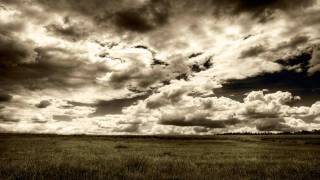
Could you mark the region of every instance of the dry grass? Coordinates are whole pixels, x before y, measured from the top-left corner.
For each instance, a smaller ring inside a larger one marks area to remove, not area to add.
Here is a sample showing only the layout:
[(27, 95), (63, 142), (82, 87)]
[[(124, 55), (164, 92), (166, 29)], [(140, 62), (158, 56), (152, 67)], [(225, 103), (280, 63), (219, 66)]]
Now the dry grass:
[(104, 137), (31, 136), (11, 135), (0, 136), (0, 179), (198, 179), (316, 179), (320, 178), (320, 136), (220, 136), (207, 139), (159, 139), (137, 138), (133, 139)]

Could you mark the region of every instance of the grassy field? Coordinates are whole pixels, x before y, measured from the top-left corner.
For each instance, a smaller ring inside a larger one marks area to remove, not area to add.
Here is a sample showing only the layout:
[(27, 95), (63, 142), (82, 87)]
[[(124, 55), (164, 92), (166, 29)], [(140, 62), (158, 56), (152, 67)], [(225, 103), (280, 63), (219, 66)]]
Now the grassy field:
[(250, 136), (232, 135), (223, 135), (200, 138), (196, 137), (133, 137), (65, 136), (43, 135), (14, 135), (2, 134), (0, 138), (0, 179), (157, 179), (261, 179), (320, 179), (320, 135), (254, 135)]

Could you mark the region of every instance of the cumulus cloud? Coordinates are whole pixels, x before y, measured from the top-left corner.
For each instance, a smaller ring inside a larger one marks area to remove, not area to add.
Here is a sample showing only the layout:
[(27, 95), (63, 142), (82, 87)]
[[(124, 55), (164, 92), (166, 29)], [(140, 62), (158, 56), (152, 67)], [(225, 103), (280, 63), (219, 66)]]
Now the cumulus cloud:
[[(234, 132), (241, 131), (242, 128), (247, 127), (255, 128), (258, 131), (290, 131), (310, 130), (307, 124), (316, 123), (316, 118), (311, 119), (310, 113), (315, 117), (319, 118), (318, 108), (316, 103), (310, 107), (302, 107), (290, 106), (290, 102), (297, 101), (301, 98), (290, 93), (278, 91), (278, 92), (265, 94), (264, 91), (256, 91), (250, 92), (244, 99), (242, 103), (225, 97), (190, 97), (187, 92), (175, 91), (180, 93), (172, 93), (172, 97), (168, 96), (159, 96), (159, 94), (153, 95), (136, 105), (128, 108), (124, 111), (136, 118), (148, 119), (144, 116), (150, 116), (149, 119), (153, 119), (154, 126), (164, 126), (193, 127), (201, 127), (206, 129), (206, 132), (214, 132), (218, 129), (227, 132)], [(142, 120), (140, 124), (151, 123)], [(297, 121), (301, 122), (299, 124), (295, 123)], [(300, 114), (296, 114), (299, 110)], [(154, 104), (156, 102), (160, 103)]]

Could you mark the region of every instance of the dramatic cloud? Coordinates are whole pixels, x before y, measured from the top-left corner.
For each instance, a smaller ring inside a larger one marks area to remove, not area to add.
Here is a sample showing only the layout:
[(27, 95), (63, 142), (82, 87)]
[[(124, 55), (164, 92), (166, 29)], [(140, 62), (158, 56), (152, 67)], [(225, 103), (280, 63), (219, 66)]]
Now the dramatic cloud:
[(0, 130), (6, 132), (78, 134), (208, 134), (228, 132), (293, 131), (319, 129), (320, 121), (320, 85), (320, 32), (320, 4), (319, 0), (227, 0), (223, 1), (213, 0), (107, 0), (1, 0), (0, 8)]

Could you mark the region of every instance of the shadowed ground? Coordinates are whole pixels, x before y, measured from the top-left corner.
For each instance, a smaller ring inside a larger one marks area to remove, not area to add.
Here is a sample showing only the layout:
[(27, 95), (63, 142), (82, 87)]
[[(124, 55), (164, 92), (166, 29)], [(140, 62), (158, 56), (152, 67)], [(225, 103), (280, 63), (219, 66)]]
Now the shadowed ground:
[(250, 136), (238, 135), (229, 135), (211, 136), (202, 138), (189, 136), (178, 137), (170, 136), (138, 137), (84, 136), (25, 135), (16, 135), (2, 134), (0, 138), (0, 179), (198, 179), (316, 179), (320, 177), (320, 135), (254, 135)]

